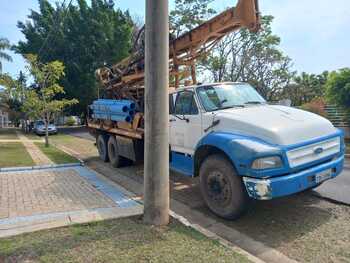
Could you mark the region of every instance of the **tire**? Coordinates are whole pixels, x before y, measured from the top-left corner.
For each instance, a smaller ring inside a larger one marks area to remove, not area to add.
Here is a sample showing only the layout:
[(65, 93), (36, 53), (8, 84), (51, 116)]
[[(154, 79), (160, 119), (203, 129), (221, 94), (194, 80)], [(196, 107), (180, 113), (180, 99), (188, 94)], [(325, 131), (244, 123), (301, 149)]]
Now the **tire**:
[(99, 134), (101, 135), (98, 135), (96, 143), (99, 154), (100, 159), (105, 162), (108, 162), (109, 160), (107, 144), (108, 137), (105, 135)]
[(116, 140), (115, 136), (110, 136), (108, 142), (108, 153), (111, 164), (113, 167), (118, 168), (124, 165), (125, 163), (125, 158), (119, 155), (117, 140)]
[(200, 170), (200, 186), (202, 195), (207, 205), (211, 211), (220, 217), (231, 220), (237, 219), (243, 215), (249, 208), (250, 200), (241, 177), (239, 177), (230, 161), (225, 156), (218, 154), (207, 157), (201, 165)]

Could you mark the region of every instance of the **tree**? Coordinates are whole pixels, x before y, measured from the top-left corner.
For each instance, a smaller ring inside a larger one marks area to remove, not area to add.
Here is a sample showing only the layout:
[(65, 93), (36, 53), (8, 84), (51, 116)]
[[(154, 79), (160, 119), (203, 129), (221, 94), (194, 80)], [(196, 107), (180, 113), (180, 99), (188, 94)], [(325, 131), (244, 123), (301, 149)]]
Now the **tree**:
[(64, 67), (63, 63), (59, 61), (55, 61), (44, 64), (39, 61), (36, 55), (27, 55), (26, 58), (28, 64), (27, 68), (33, 77), (35, 82), (34, 88), (26, 91), (26, 98), (23, 105), (23, 110), (34, 118), (40, 118), (44, 121), (45, 127), (45, 146), (49, 147), (48, 132), (48, 124), (53, 120), (54, 114), (62, 111), (66, 107), (78, 103), (77, 99), (57, 99), (57, 96), (65, 93), (63, 87), (58, 84), (59, 80), (64, 76)]
[(328, 79), (326, 83), (326, 96), (329, 101), (343, 107), (347, 109), (349, 109), (350, 105), (350, 68), (346, 68), (335, 71), (334, 71), (329, 74)]
[(310, 74), (303, 72), (301, 74), (294, 77), (290, 84), (285, 87), (282, 92), (281, 97), (291, 99), (293, 105), (298, 106), (302, 105), (306, 103), (309, 103), (316, 99), (324, 97), (325, 93), (325, 86), (329, 73), (326, 71), (319, 75)]
[(209, 7), (210, 3), (214, 0), (175, 0), (175, 8), (170, 13), (170, 17), (171, 33), (176, 37), (180, 36), (181, 34), (190, 30), (201, 24), (214, 14), (215, 14), (215, 10)]
[(9, 111), (10, 116), (11, 120), (15, 123), (16, 126), (19, 126), (20, 120), (21, 119), (25, 118), (25, 114), (22, 111), (22, 106), (25, 99), (26, 82), (26, 78), (23, 72), (21, 70), (17, 78), (13, 78), (8, 74), (0, 74), (0, 85), (4, 88), (0, 95), (1, 104), (6, 107)]
[(257, 33), (252, 33), (245, 29), (233, 33), (224, 38), (212, 52), (207, 57), (202, 60), (200, 70), (204, 71), (205, 75), (209, 76), (211, 80), (216, 82), (229, 81), (240, 81), (247, 82), (256, 87), (260, 94), (269, 100), (275, 99), (283, 89), (290, 81), (294, 74), (291, 70), (291, 59), (285, 55), (278, 47), (280, 43), (280, 38), (272, 33), (271, 25), (273, 20), (273, 16), (264, 16), (262, 19), (262, 29)]
[(4, 38), (0, 38), (0, 74), (2, 71), (2, 65), (1, 60), (9, 61), (13, 61), (12, 60), (11, 56), (7, 54), (4, 50), (10, 49), (11, 46), (8, 40)]
[(128, 56), (131, 45), (131, 41), (133, 26), (132, 20), (128, 12), (123, 12), (119, 9), (112, 8), (111, 1), (97, 0), (78, 0), (76, 5), (59, 5), (53, 6), (46, 0), (39, 0), (39, 12), (33, 11), (29, 14), (27, 22), (19, 22), (18, 27), (24, 35), (26, 39), (25, 41), (20, 41), (15, 48), (16, 52), (23, 54), (38, 54), (38, 59), (44, 63), (56, 60), (62, 61), (66, 67), (65, 74), (60, 81), (60, 84), (65, 87), (65, 98), (79, 98), (80, 102), (70, 109), (75, 115), (85, 113), (88, 105), (97, 97), (98, 84), (95, 77), (95, 70), (105, 65), (111, 65), (119, 61)]

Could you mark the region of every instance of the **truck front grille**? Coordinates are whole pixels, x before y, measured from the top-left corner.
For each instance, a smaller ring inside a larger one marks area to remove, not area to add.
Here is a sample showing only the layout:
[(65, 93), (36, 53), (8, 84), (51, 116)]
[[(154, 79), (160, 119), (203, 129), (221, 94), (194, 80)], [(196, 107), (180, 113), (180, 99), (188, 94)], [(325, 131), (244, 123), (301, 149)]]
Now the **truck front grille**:
[(327, 140), (312, 144), (304, 146), (288, 151), (287, 154), (288, 161), (291, 168), (297, 167), (305, 164), (313, 162), (332, 155), (336, 154), (340, 152), (340, 137), (336, 137)]

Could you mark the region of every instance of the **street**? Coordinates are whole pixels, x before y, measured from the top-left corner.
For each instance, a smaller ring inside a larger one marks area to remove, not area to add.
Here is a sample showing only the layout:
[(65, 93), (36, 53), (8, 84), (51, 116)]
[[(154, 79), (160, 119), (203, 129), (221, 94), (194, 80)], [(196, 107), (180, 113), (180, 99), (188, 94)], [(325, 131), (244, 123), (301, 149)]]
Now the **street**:
[[(334, 179), (326, 182), (319, 187), (313, 190), (314, 194), (320, 197), (328, 199), (333, 201), (350, 205), (350, 161), (348, 158), (346, 161), (344, 170), (341, 175)], [(94, 137), (89, 134), (86, 127), (78, 127), (76, 128), (60, 128), (60, 132), (73, 136), (93, 141), (95, 140)]]

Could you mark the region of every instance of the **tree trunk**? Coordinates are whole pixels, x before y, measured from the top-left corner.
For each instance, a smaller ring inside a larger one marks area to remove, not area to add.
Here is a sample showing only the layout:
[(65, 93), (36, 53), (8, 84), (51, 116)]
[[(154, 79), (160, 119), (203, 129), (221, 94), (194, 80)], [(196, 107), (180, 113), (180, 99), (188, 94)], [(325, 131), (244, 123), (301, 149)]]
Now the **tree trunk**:
[(48, 122), (45, 118), (45, 147), (49, 147), (49, 141), (48, 126)]

